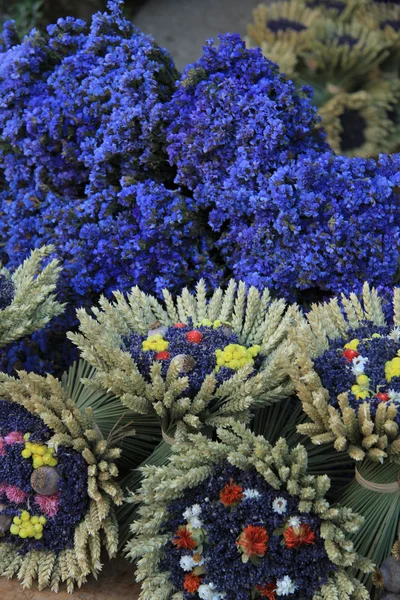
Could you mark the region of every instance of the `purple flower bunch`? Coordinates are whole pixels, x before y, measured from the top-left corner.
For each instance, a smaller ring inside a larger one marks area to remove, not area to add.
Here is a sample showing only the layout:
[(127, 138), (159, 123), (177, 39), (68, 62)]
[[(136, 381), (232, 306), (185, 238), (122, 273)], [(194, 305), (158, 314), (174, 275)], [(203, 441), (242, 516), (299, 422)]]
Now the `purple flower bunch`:
[(295, 160), (281, 165), (265, 183), (260, 193), (248, 198), (245, 215), (236, 214), (233, 206), (229, 207), (230, 220), (217, 244), (227, 263), (237, 276), (256, 286), (268, 286), (287, 299), (307, 302), (331, 296), (340, 291), (345, 293), (360, 292), (365, 280), (378, 287), (383, 288), (393, 285), (398, 267), (399, 245), (400, 204), (397, 186), (400, 181), (400, 155), (380, 156), (379, 160), (339, 157), (329, 152), (309, 152)]
[(337, 568), (328, 558), (320, 532), (320, 518), (313, 514), (300, 512), (298, 506), (299, 499), (282, 490), (275, 490), (254, 470), (242, 471), (228, 463), (217, 466), (214, 474), (192, 489), (186, 489), (183, 495), (168, 506), (168, 518), (161, 529), (172, 538), (165, 547), (161, 568), (170, 572), (170, 580), (178, 591), (182, 589), (184, 600), (246, 600), (250, 597), (271, 600), (278, 598), (311, 598)]
[[(25, 408), (10, 402), (0, 401), (0, 490), (1, 524), (4, 528), (4, 519), (10, 519), (0, 543), (12, 543), (23, 555), (32, 550), (44, 550), (58, 553), (67, 548), (73, 547), (75, 528), (87, 511), (89, 503), (87, 492), (87, 465), (82, 455), (72, 449), (60, 446), (56, 453), (50, 454), (45, 443), (53, 433), (42, 420), (28, 412)], [(45, 451), (51, 459), (45, 463), (57, 464), (58, 483), (56, 492), (50, 494), (33, 488), (32, 475), (37, 468), (47, 469), (46, 465), (39, 468), (35, 463), (34, 452), (40, 453), (42, 464)], [(28, 444), (32, 451), (27, 450)], [(27, 526), (21, 528), (25, 522)]]
[[(179, 75), (175, 70), (169, 55), (122, 17), (120, 2), (109, 2), (109, 12), (95, 15), (90, 28), (79, 19), (61, 19), (42, 36), (36, 29), (19, 44), (12, 24), (6, 24), (2, 42), (3, 52), (0, 56), (0, 134), (0, 165), (4, 182), (1, 200), (0, 234), (6, 243), (2, 251), (10, 268), (16, 267), (32, 248), (51, 241), (64, 265), (61, 296), (71, 304), (62, 329), (74, 326), (74, 307), (95, 302), (100, 293), (110, 294), (113, 289), (126, 290), (138, 283), (145, 289), (160, 292), (162, 287), (178, 288), (202, 276), (214, 283), (220, 273), (210, 260), (210, 240), (202, 225), (203, 218), (193, 200), (179, 187), (173, 184), (173, 172), (162, 149), (165, 137), (163, 132), (164, 106), (170, 99)], [(19, 362), (40, 371), (45, 367), (50, 370), (46, 345), (54, 348), (57, 337), (48, 342), (48, 333), (34, 335), (33, 347), (24, 342), (9, 349), (9, 371)], [(74, 352), (70, 349), (66, 354), (71, 361)]]

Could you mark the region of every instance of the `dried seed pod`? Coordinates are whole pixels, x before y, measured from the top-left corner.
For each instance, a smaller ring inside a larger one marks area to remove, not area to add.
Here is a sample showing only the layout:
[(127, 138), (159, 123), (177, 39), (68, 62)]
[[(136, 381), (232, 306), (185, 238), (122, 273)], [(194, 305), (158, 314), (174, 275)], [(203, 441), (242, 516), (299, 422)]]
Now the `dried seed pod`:
[(49, 496), (55, 494), (59, 489), (59, 483), (60, 477), (55, 467), (44, 466), (34, 470), (31, 476), (31, 484), (34, 491), (39, 494), (45, 496)]
[(222, 332), (225, 336), (229, 336), (233, 334), (232, 333), (233, 329), (231, 325), (227, 323), (224, 323), (220, 328)]
[(382, 573), (383, 577), (384, 585), (385, 590), (398, 594), (400, 594), (400, 562), (394, 556), (388, 556), (382, 563), (380, 569)]
[(187, 373), (193, 370), (196, 364), (195, 359), (189, 355), (180, 354), (173, 357), (170, 364), (178, 366), (179, 372), (183, 373)]
[(153, 329), (151, 325), (148, 331), (148, 336), (160, 335), (162, 336), (166, 333), (167, 329), (168, 328), (159, 324), (158, 325), (158, 326), (154, 328)]
[(12, 516), (7, 514), (4, 514), (3, 511), (7, 508), (7, 504), (0, 503), (0, 537), (4, 536), (4, 535), (8, 532), (12, 522)]

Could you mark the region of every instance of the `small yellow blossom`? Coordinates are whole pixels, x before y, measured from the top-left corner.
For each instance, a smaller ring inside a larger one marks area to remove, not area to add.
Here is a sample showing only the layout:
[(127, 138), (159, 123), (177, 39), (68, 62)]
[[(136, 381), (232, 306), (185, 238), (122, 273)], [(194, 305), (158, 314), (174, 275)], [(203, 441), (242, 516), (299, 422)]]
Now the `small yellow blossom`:
[(346, 349), (357, 350), (360, 340), (356, 338), (356, 339), (351, 340), (349, 343), (345, 344), (344, 348)]
[(399, 377), (400, 375), (400, 356), (396, 356), (396, 357), (391, 360), (392, 361), (387, 361), (385, 365), (385, 375), (387, 382), (390, 382), (393, 377)]
[(357, 384), (353, 385), (351, 389), (352, 392), (355, 396), (357, 400), (361, 399), (365, 399), (370, 397), (369, 385), (370, 383), (370, 378), (363, 373), (356, 378)]
[(209, 327), (213, 327), (213, 329), (216, 329), (223, 326), (231, 326), (231, 323), (224, 321), (218, 320), (212, 321), (209, 319), (203, 319), (203, 320), (195, 324), (195, 327), (205, 326)]
[(217, 373), (222, 366), (236, 370), (248, 364), (254, 364), (253, 358), (259, 354), (261, 347), (257, 345), (247, 348), (238, 344), (228, 344), (223, 350), (219, 349), (215, 351), (217, 365), (216, 368)]
[(168, 349), (169, 342), (163, 339), (162, 335), (157, 334), (148, 337), (147, 339), (142, 342), (142, 348), (144, 351), (148, 351), (152, 350), (158, 352), (162, 352)]

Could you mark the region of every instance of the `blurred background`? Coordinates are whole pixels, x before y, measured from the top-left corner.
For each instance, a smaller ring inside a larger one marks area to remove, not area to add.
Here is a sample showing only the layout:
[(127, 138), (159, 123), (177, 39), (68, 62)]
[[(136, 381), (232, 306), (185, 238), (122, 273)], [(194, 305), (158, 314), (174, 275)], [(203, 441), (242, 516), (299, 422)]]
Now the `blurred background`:
[[(125, 0), (125, 14), (134, 21), (137, 26), (147, 33), (151, 33), (159, 44), (171, 52), (179, 69), (183, 69), (185, 65), (198, 59), (201, 54), (204, 41), (211, 37), (217, 37), (218, 33), (231, 31), (245, 35), (252, 10), (259, 4), (259, 0)], [(43, 26), (53, 22), (58, 18), (72, 15), (87, 20), (94, 12), (105, 9), (107, 0), (0, 0), (0, 22), (11, 18), (17, 21), (19, 30), (27, 32), (34, 26)]]
[[(313, 90), (313, 97), (330, 144), (337, 153), (352, 156), (375, 156), (381, 153), (399, 152), (400, 146), (400, 2), (395, 0), (290, 0), (259, 0), (125, 0), (125, 13), (143, 32), (152, 34), (158, 44), (169, 50), (179, 71), (201, 57), (204, 41), (227, 32), (240, 33), (251, 47), (259, 47), (265, 56), (278, 64), (282, 72), (292, 79), (298, 87), (308, 84)], [(15, 19), (20, 33), (25, 33), (35, 26), (43, 27), (59, 18), (71, 15), (89, 21), (92, 14), (106, 8), (106, 0), (0, 0), (0, 22), (10, 18)]]

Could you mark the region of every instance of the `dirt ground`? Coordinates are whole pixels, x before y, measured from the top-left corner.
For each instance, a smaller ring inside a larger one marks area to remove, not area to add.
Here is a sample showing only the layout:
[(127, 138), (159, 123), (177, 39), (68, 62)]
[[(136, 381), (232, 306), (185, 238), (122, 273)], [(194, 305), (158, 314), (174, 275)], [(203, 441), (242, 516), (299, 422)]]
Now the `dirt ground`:
[(140, 585), (136, 584), (135, 579), (133, 566), (128, 562), (122, 559), (116, 559), (105, 564), (102, 571), (97, 581), (91, 577), (87, 584), (80, 589), (76, 589), (73, 595), (68, 594), (63, 587), (57, 594), (47, 591), (40, 592), (34, 588), (24, 591), (17, 580), (6, 580), (0, 577), (0, 596), (1, 600), (137, 600), (140, 592)]

